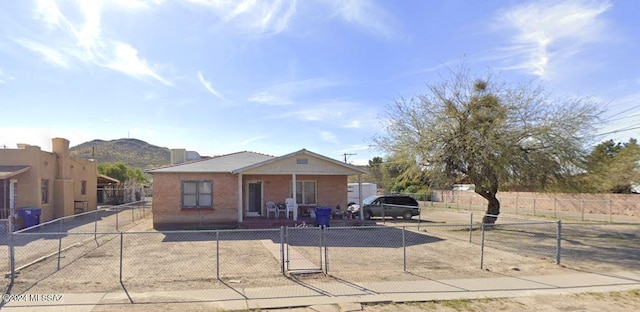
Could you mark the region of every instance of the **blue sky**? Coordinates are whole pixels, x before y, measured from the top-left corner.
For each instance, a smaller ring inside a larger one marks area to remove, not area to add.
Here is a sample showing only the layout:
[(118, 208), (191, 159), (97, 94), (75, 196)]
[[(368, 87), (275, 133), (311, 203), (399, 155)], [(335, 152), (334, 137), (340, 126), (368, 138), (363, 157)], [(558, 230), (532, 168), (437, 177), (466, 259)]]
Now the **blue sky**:
[(208, 156), (246, 150), (279, 156), (304, 148), (339, 160), (348, 152), (350, 163), (361, 164), (382, 152), (368, 148), (374, 135), (382, 133), (382, 119), (387, 106), (400, 97), (411, 97), (426, 92), (426, 85), (439, 81), (463, 62), (478, 74), (490, 69), (500, 73), (500, 79), (513, 82), (542, 80), (554, 96), (591, 96), (602, 103), (605, 113), (597, 131), (599, 140), (625, 141), (640, 134), (640, 91), (640, 2), (634, 0), (602, 1), (409, 0), (405, 1), (331, 0), (242, 0), (234, 1), (204, 0), (22, 1), (0, 0), (0, 146), (15, 148), (16, 142), (37, 145), (49, 151), (51, 137), (66, 137), (72, 146), (94, 139), (137, 138), (159, 146), (192, 150)]

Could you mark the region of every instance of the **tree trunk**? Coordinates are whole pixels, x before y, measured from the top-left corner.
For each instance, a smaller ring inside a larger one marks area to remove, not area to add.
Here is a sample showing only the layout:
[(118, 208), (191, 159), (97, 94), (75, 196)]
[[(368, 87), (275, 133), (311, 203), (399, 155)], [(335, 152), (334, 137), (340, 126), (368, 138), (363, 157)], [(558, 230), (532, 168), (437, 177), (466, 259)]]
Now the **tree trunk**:
[(500, 203), (495, 194), (496, 193), (486, 192), (484, 194), (480, 194), (482, 197), (488, 200), (487, 210), (485, 215), (483, 218), (483, 224), (495, 224), (496, 221), (500, 212)]

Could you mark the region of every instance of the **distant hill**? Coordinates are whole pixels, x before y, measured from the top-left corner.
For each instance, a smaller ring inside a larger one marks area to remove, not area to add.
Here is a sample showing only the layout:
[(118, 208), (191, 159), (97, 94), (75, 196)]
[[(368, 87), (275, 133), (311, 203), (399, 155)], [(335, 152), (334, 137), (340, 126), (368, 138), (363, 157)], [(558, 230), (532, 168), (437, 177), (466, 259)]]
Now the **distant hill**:
[[(99, 140), (95, 140), (78, 145), (70, 148), (70, 152), (72, 156), (84, 159), (88, 159), (95, 158), (99, 163), (116, 162), (121, 161), (130, 167), (144, 169), (156, 167), (170, 164), (171, 157), (169, 148), (159, 147), (137, 139), (118, 139), (109, 141)], [(93, 152), (95, 147), (95, 153), (92, 157)]]

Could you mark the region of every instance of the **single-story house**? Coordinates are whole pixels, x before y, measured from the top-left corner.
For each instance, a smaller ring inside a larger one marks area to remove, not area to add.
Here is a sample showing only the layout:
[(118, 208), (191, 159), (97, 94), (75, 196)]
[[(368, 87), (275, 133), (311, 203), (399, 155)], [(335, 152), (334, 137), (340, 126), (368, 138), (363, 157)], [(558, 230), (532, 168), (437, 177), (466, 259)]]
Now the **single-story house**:
[(148, 170), (153, 176), (153, 226), (180, 226), (194, 224), (240, 223), (247, 218), (274, 218), (273, 214), (267, 215), (266, 202), (284, 203), (287, 198), (295, 198), (298, 207), (291, 217), (295, 220), (301, 215), (307, 215), (317, 207), (330, 207), (334, 209), (338, 206), (346, 208), (347, 200), (347, 176), (358, 175), (359, 182), (367, 170), (303, 149), (280, 157), (245, 151), (219, 156), (204, 160)]
[(72, 215), (78, 213), (96, 209), (97, 186), (98, 180), (97, 165), (95, 161), (76, 158), (71, 156), (69, 146), (69, 141), (63, 138), (52, 138), (52, 152), (41, 151), (40, 147), (26, 144), (19, 144), (17, 149), (0, 148), (0, 219), (9, 218), (11, 209), (32, 208), (40, 208), (40, 223), (54, 219)]

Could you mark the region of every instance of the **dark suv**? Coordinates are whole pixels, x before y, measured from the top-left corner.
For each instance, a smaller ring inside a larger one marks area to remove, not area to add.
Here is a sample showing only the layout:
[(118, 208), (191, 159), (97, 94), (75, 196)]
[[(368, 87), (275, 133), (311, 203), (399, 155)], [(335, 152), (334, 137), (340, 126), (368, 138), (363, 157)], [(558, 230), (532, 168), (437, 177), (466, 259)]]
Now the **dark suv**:
[(412, 197), (404, 195), (378, 195), (374, 196), (371, 196), (363, 200), (363, 204), (362, 208), (365, 219), (370, 219), (373, 217), (403, 217), (403, 219), (408, 220), (420, 214), (419, 203)]

